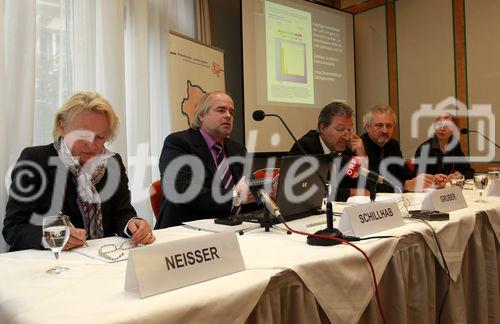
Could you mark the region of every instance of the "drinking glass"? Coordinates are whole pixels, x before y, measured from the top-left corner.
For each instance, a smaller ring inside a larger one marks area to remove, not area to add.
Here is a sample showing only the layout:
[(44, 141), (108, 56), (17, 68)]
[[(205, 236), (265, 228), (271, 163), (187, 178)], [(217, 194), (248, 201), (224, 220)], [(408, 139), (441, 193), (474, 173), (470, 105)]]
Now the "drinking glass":
[(496, 180), (500, 179), (500, 167), (489, 167), (488, 170), (488, 174), (489, 182), (490, 184)]
[(67, 242), (69, 238), (70, 234), (70, 230), (69, 226), (70, 222), (68, 216), (60, 214), (62, 215), (50, 216), (43, 217), (42, 225), (43, 235), (43, 239), (47, 246), (51, 249), (55, 256), (55, 260), (54, 267), (46, 271), (47, 273), (54, 274), (58, 274), (65, 270), (69, 270), (68, 268), (60, 266), (59, 261), (60, 254), (64, 246)]
[(451, 186), (457, 186), (461, 188), (459, 189), (463, 189), (465, 183), (465, 179), (464, 176), (459, 177), (461, 178), (454, 178), (450, 179), (450, 182)]
[(486, 201), (482, 199), (482, 194), (488, 183), (488, 175), (486, 174), (475, 174), (474, 177), (474, 183), (476, 188), (479, 192), (479, 199), (477, 200), (474, 201), (476, 202), (486, 202)]

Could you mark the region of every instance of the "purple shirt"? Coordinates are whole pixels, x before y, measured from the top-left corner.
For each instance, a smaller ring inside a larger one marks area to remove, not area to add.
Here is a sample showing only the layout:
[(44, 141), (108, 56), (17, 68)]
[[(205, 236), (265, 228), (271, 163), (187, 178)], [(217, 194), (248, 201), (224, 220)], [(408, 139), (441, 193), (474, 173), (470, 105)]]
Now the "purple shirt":
[[(214, 144), (217, 143), (207, 132), (200, 128), (200, 132), (206, 143), (211, 153), (215, 166), (217, 166), (217, 152), (213, 147)], [(224, 146), (222, 142), (221, 144), (224, 150)]]

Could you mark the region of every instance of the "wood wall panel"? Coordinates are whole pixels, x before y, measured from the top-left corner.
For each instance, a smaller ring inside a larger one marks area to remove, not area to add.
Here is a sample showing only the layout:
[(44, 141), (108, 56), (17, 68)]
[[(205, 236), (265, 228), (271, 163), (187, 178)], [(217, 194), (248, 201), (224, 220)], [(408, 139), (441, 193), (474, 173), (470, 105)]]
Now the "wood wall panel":
[(417, 147), (429, 137), (429, 130), (435, 117), (416, 118), (412, 123), (412, 118), (420, 109), (423, 104), (429, 104), (434, 108), (440, 104), (449, 97), (455, 97), (455, 77), (452, 2), (448, 0), (403, 0), (395, 2), (395, 10), (397, 53), (397, 73), (400, 142), (404, 157), (412, 157)]
[(357, 114), (357, 129), (359, 133), (363, 132), (362, 118), (369, 109), (377, 104), (388, 104), (388, 91), (387, 45), (387, 34), (385, 20), (385, 9), (384, 6), (356, 15), (354, 20), (355, 36), (356, 81), (356, 92), (357, 96), (356, 100)]

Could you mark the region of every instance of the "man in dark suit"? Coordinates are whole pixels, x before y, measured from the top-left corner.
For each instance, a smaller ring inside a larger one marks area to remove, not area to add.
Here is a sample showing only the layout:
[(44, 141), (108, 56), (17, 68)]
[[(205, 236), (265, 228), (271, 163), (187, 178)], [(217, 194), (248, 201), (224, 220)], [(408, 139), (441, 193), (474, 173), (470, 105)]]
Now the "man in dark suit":
[[(298, 144), (294, 144), (289, 152), (289, 155), (304, 155), (300, 147), (304, 148), (305, 153), (314, 155), (323, 154), (331, 154), (333, 163), (336, 161), (340, 162), (339, 167), (343, 169), (353, 156), (365, 156), (363, 144), (361, 140), (353, 130), (353, 121), (354, 113), (351, 107), (341, 102), (332, 102), (323, 108), (318, 117), (317, 130), (311, 130), (298, 140)], [(341, 201), (345, 201), (352, 195), (368, 195), (367, 191), (363, 189), (357, 190), (357, 180), (338, 174), (337, 177), (339, 182), (336, 188), (331, 188), (338, 191), (334, 200)]]
[(414, 171), (413, 173), (406, 164), (401, 151), (399, 142), (391, 137), (395, 128), (395, 117), (390, 106), (374, 106), (364, 117), (364, 126), (366, 133), (361, 136), (364, 143), (365, 151), (369, 159), (369, 169), (383, 176), (394, 185), (382, 184), (377, 184), (377, 191), (382, 192), (414, 191), (426, 188), (440, 188), (444, 186), (442, 175), (436, 176), (423, 173), (415, 177)]
[[(245, 148), (228, 137), (233, 127), (234, 104), (232, 99), (225, 92), (215, 91), (203, 96), (195, 111), (195, 120), (192, 128), (171, 134), (165, 139), (159, 163), (164, 198), (162, 202), (156, 228), (162, 228), (179, 225), (187, 221), (209, 218), (224, 218), (232, 216), (239, 212), (241, 202), (251, 202), (252, 198), (244, 181), (243, 173), (244, 165)], [(240, 160), (232, 164), (235, 158)]]

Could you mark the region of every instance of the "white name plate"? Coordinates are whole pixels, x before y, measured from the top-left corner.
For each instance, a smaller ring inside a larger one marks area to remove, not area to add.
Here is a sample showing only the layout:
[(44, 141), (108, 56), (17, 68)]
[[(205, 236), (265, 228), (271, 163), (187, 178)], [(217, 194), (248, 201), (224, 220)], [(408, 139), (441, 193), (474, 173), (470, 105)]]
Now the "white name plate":
[(491, 181), (488, 189), (488, 196), (500, 196), (500, 179), (493, 179), (495, 180)]
[(125, 282), (125, 290), (133, 290), (138, 289), (141, 298), (147, 297), (197, 283), (241, 271), (246, 269), (235, 232), (224, 232), (157, 244), (147, 246), (130, 250), (127, 267)]
[(400, 211), (395, 201), (389, 202), (373, 202), (350, 207), (346, 207), (343, 211), (340, 222), (339, 229), (343, 234), (353, 236), (364, 236), (392, 228), (404, 225), (404, 222)]
[(433, 190), (426, 193), (423, 200), (421, 210), (436, 210), (442, 212), (449, 212), (468, 207), (460, 187), (455, 186), (442, 189)]

